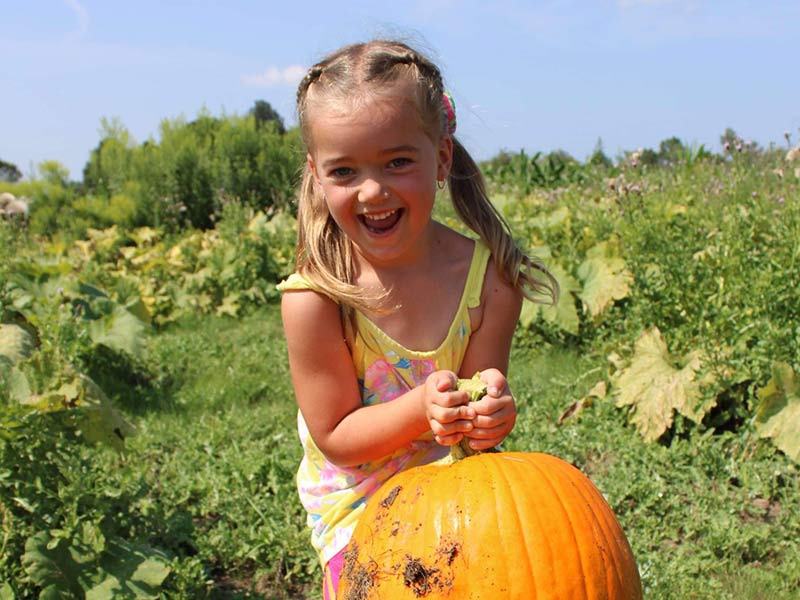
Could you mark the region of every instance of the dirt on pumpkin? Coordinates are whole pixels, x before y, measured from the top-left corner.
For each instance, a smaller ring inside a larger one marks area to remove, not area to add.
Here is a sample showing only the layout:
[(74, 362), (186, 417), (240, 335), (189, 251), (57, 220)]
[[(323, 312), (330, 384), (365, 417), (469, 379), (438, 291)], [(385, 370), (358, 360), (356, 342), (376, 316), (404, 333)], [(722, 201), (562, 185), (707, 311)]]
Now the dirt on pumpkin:
[(453, 576), (445, 573), (459, 554), (460, 546), (456, 541), (448, 540), (442, 542), (435, 552), (435, 563), (431, 565), (425, 564), (421, 558), (406, 554), (399, 564), (394, 565), (388, 570), (379, 570), (377, 562), (370, 558), (367, 566), (362, 565), (359, 559), (357, 546), (348, 549), (344, 556), (345, 563), (342, 572), (343, 578), (349, 582), (349, 587), (344, 600), (367, 600), (376, 596), (380, 591), (380, 583), (378, 578), (401, 578), (405, 587), (409, 588), (416, 598), (423, 598), (434, 592), (445, 594), (453, 587)]

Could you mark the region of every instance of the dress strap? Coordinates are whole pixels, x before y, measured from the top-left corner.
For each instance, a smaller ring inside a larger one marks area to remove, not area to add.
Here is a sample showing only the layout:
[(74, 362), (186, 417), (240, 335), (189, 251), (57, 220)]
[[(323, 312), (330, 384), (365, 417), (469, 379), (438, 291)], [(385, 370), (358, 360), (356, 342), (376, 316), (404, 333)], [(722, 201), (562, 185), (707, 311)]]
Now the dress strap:
[(483, 284), (488, 263), (491, 253), (488, 247), (480, 240), (475, 241), (475, 248), (465, 287), (466, 305), (470, 309), (479, 306)]
[(286, 279), (277, 284), (277, 289), (282, 292), (286, 291), (309, 290), (313, 290), (314, 288), (313, 284), (301, 274), (294, 272)]

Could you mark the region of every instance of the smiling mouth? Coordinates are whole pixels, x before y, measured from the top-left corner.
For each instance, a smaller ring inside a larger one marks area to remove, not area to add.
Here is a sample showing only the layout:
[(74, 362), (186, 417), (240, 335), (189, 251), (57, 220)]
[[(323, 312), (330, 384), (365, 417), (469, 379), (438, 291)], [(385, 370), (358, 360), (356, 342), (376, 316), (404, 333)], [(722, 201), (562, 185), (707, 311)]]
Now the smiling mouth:
[(395, 209), (393, 210), (378, 213), (364, 214), (358, 215), (358, 218), (371, 233), (380, 234), (386, 233), (393, 229), (400, 219), (404, 209)]

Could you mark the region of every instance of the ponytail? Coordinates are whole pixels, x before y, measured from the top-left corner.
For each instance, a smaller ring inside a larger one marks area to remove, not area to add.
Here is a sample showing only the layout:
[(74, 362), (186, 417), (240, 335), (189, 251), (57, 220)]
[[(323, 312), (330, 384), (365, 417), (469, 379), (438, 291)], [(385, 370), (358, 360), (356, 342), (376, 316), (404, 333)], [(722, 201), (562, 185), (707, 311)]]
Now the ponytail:
[(539, 260), (528, 256), (521, 250), (512, 237), (509, 225), (488, 198), (483, 177), (479, 168), (463, 145), (453, 136), (453, 160), (448, 182), (452, 202), (457, 214), (466, 225), (479, 236), (491, 251), (497, 270), (506, 281), (521, 291), (526, 298), (535, 302), (546, 303), (542, 296), (549, 297), (553, 305), (557, 302), (559, 291), (558, 282)]

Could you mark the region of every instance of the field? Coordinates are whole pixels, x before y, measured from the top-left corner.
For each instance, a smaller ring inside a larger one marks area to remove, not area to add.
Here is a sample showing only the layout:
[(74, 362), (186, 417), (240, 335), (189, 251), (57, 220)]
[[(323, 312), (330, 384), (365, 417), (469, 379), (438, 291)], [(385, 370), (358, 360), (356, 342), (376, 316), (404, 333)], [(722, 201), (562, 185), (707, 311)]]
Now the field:
[[(274, 283), (291, 271), (292, 218), (283, 212), (272, 218), (230, 201), (213, 229), (164, 232), (156, 228), (92, 229), (80, 240), (38, 237), (0, 222), (0, 402), (0, 598), (320, 598), (320, 569), (311, 550), (293, 480), (300, 455), (292, 393)], [(646, 164), (638, 155), (624, 157), (614, 169), (565, 164), (516, 154), (486, 166), (495, 200), (517, 236), (555, 272), (562, 286), (562, 302), (552, 309), (527, 303), (515, 339), (509, 375), (520, 415), (506, 448), (553, 453), (581, 468), (604, 494), (630, 539), (648, 599), (793, 599), (800, 596), (800, 394), (795, 384), (800, 362), (800, 175), (778, 150), (713, 155), (687, 150), (670, 163)], [(458, 227), (450, 208), (441, 205), (437, 218)]]

